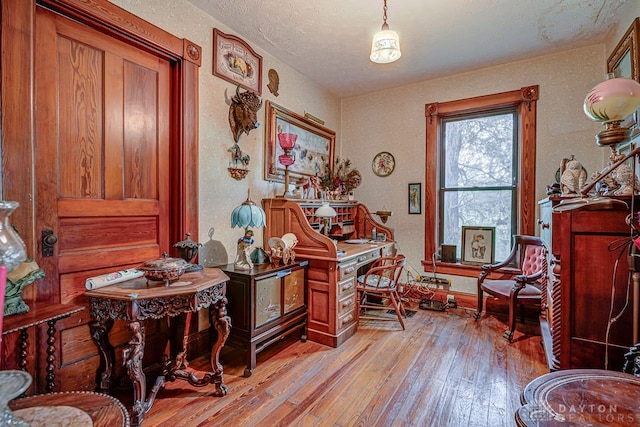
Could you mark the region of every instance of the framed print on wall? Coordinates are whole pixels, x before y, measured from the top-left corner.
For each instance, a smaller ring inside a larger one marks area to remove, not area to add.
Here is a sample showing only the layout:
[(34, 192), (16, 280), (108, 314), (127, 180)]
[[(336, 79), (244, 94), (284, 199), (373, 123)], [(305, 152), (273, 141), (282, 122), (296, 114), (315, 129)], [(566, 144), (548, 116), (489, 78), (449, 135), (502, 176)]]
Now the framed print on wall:
[(421, 183), (409, 183), (408, 186), (408, 214), (421, 214)]
[(494, 264), (495, 240), (495, 227), (462, 226), (461, 264), (477, 265)]
[(219, 77), (243, 88), (261, 95), (262, 81), (262, 57), (255, 52), (246, 42), (236, 36), (225, 34), (214, 27), (213, 40), (213, 75)]
[(335, 132), (268, 100), (266, 104), (265, 172), (265, 180), (283, 182), (285, 168), (278, 160), (279, 156), (284, 154), (284, 150), (279, 145), (277, 135), (281, 133), (292, 133), (298, 135), (292, 154), (295, 160), (289, 167), (289, 174), (290, 182), (298, 178), (308, 178), (322, 173), (325, 163), (333, 167), (334, 162)]
[[(633, 22), (616, 46), (607, 60), (607, 73), (611, 74), (615, 77), (629, 78), (640, 82), (640, 18), (635, 18)], [(639, 110), (623, 121), (622, 126), (627, 127), (633, 127), (632, 136), (633, 138), (638, 132), (637, 124), (640, 120), (640, 110)], [(618, 147), (624, 147), (623, 143)]]
[(374, 173), (378, 176), (383, 177), (389, 176), (393, 171), (395, 167), (395, 160), (392, 154), (388, 152), (381, 152), (374, 156), (372, 163), (372, 169)]

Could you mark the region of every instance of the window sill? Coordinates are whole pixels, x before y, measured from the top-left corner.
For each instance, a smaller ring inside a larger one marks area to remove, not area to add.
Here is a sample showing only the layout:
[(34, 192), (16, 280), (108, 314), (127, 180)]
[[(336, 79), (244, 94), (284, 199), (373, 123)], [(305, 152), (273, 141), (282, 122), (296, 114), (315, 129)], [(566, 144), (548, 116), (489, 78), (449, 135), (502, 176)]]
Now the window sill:
[[(436, 264), (436, 273), (443, 274), (477, 278), (481, 271), (481, 265), (470, 265), (458, 263), (448, 263), (437, 261)], [(507, 277), (513, 274), (518, 274), (519, 270), (512, 268), (504, 268), (500, 271)], [(423, 260), (422, 263), (425, 272), (433, 271), (432, 262)], [(498, 276), (502, 276), (500, 273), (492, 273), (491, 277)]]

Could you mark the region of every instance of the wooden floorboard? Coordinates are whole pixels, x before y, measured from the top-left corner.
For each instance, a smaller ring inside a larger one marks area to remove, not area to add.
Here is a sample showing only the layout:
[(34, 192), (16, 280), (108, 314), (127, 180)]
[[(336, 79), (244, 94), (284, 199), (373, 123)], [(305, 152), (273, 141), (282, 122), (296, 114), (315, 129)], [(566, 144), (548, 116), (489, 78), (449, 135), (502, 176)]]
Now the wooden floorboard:
[[(531, 380), (548, 371), (536, 323), (520, 324), (511, 345), (503, 337), (506, 318), (484, 315), (477, 322), (472, 318), (473, 312), (462, 309), (447, 309), (446, 313), (417, 309), (417, 314), (405, 320), (406, 330), (402, 331), (396, 322), (361, 321), (358, 332), (337, 349), (310, 342), (303, 343), (289, 338), (268, 348), (258, 355), (258, 364), (250, 378), (243, 378), (245, 356), (236, 349), (223, 349), (224, 379), (229, 391), (227, 396), (219, 398), (210, 395), (214, 387), (193, 388), (183, 382), (168, 383), (160, 392), (151, 410), (145, 417), (144, 426), (190, 427), (201, 426), (423, 426), (512, 426), (523, 387)], [(190, 368), (197, 372), (208, 370), (208, 357), (191, 361)]]

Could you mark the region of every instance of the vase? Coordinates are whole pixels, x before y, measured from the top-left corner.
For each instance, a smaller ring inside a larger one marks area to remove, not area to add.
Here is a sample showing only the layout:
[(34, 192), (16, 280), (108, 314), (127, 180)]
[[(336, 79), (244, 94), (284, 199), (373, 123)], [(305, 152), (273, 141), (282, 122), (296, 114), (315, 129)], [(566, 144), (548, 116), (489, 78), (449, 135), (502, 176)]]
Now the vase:
[(0, 265), (6, 265), (8, 273), (14, 270), (26, 260), (26, 251), (25, 244), (10, 223), (9, 219), (12, 212), (19, 206), (18, 202), (10, 201), (0, 201)]

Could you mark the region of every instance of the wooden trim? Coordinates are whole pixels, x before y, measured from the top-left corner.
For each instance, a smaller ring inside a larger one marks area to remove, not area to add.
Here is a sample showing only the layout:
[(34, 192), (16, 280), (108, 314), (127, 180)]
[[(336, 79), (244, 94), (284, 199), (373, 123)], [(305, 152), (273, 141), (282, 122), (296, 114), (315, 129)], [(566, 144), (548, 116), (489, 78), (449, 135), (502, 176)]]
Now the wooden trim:
[[(518, 232), (522, 234), (533, 235), (535, 231), (535, 205), (536, 120), (538, 93), (538, 85), (521, 88), (517, 90), (484, 96), (446, 102), (425, 104), (426, 130), (425, 189), (425, 240), (423, 265), (426, 271), (432, 271), (432, 254), (436, 252), (438, 237), (438, 190), (437, 186), (439, 173), (438, 150), (441, 119), (461, 114), (468, 114), (492, 108), (517, 107), (518, 113), (520, 142), (519, 147), (520, 179), (517, 188), (519, 203)], [(435, 263), (441, 273), (473, 277), (479, 274), (479, 268), (458, 264)]]

